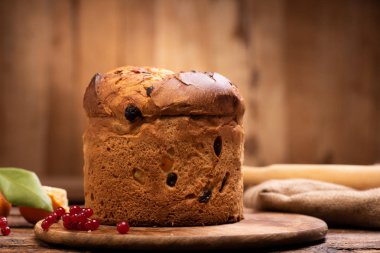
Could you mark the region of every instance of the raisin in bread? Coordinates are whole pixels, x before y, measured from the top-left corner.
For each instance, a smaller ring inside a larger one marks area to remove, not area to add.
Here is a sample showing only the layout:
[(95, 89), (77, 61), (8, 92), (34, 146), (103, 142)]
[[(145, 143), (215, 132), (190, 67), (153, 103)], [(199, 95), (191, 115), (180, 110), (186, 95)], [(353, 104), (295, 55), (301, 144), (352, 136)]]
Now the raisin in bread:
[(84, 107), (89, 118), (89, 123), (83, 136), (84, 146), (84, 176), (85, 206), (93, 208), (95, 217), (105, 224), (114, 224), (122, 220), (128, 220), (132, 226), (185, 226), (218, 224), (236, 222), (243, 218), (243, 206), (242, 201), (243, 189), (241, 169), (243, 146), (243, 136), (242, 119), (244, 111), (243, 100), (236, 87), (228, 79), (217, 73), (191, 71), (176, 73), (166, 70), (148, 67), (137, 67), (125, 66), (104, 74), (96, 74), (87, 88), (84, 98)]

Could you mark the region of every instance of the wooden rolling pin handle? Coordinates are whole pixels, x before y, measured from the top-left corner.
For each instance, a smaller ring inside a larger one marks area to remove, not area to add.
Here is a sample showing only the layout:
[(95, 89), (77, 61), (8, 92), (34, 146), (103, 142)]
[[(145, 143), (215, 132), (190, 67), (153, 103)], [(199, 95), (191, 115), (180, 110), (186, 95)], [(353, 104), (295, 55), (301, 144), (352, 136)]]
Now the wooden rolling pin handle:
[(261, 167), (257, 167), (243, 166), (242, 171), (243, 171), (244, 185), (246, 186), (255, 185), (271, 179), (281, 179), (300, 178), (317, 180), (339, 184), (362, 190), (380, 187), (380, 165), (319, 165), (297, 164), (276, 164), (271, 166)]

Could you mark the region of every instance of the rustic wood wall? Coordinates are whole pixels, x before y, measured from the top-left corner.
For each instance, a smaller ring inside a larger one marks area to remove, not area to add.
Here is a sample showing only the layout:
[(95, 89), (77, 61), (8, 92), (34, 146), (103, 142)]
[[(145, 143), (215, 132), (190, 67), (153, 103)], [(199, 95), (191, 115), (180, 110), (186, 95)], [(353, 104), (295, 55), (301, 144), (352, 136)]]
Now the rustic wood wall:
[(70, 189), (81, 189), (82, 148), (81, 135), (86, 122), (81, 104), (85, 87), (95, 72), (102, 72), (125, 64), (158, 66), (176, 70), (194, 69), (220, 72), (238, 84), (248, 106), (245, 119), (246, 139), (245, 163), (251, 165), (264, 165), (274, 163), (341, 163), (370, 164), (380, 160), (380, 5), (379, 1), (363, 0), (310, 1), (294, 0), (240, 1), (224, 0), (191, 1), (183, 0), (83, 0), (61, 1), (39, 0), (2, 0), (0, 7), (0, 166), (18, 166), (36, 171), (43, 179), (44, 183), (66, 186)]

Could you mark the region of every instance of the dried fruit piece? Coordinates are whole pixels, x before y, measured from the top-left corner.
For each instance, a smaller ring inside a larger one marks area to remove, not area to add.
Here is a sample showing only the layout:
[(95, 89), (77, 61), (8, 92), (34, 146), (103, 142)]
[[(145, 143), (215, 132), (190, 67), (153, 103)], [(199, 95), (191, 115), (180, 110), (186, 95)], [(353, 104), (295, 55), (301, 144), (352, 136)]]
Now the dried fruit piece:
[(133, 178), (137, 181), (142, 184), (144, 184), (145, 180), (144, 172), (141, 170), (137, 168), (134, 168), (133, 171)]
[(175, 173), (170, 173), (167, 175), (167, 179), (166, 182), (168, 186), (173, 187), (174, 187), (177, 181), (177, 174)]
[(214, 144), (214, 151), (217, 157), (219, 157), (222, 151), (222, 138), (219, 136), (215, 139)]
[(128, 105), (126, 109), (125, 110), (125, 115), (126, 119), (130, 121), (130, 122), (134, 122), (136, 118), (140, 117), (141, 118), (142, 118), (142, 114), (139, 108), (133, 105)]
[(207, 189), (203, 191), (203, 195), (198, 198), (198, 201), (201, 203), (207, 203), (210, 199), (212, 195), (212, 191), (209, 189)]
[(175, 153), (175, 149), (172, 147), (168, 149), (167, 152), (169, 155), (174, 155)]
[(141, 72), (141, 71), (137, 69), (133, 69), (129, 71), (136, 74), (140, 74)]
[(164, 155), (161, 160), (161, 164), (160, 165), (161, 169), (165, 172), (169, 172), (172, 168), (174, 163), (173, 159), (167, 155)]
[(222, 192), (224, 188), (228, 178), (230, 174), (231, 173), (227, 172), (224, 177), (222, 181), (221, 186), (219, 190), (220, 194)]
[(151, 86), (147, 88), (146, 91), (147, 96), (149, 96), (150, 97), (152, 92), (154, 88), (155, 87)]

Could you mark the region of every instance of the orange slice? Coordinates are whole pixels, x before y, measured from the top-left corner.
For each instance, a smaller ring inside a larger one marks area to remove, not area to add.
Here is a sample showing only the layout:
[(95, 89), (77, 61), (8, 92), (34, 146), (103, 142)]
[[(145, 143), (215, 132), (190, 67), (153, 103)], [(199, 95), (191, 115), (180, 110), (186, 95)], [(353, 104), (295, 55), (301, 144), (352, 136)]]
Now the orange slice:
[(8, 217), (7, 216), (9, 215), (10, 211), (10, 210), (12, 206), (5, 198), (0, 191), (0, 216)]

